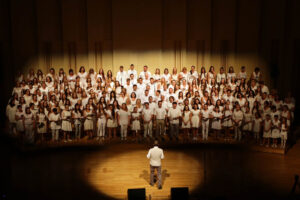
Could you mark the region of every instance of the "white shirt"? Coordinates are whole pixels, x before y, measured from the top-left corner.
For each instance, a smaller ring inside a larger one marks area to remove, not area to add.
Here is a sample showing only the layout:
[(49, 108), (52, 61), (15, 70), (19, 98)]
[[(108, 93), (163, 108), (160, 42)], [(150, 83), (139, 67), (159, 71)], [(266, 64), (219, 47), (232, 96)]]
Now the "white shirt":
[(233, 120), (239, 121), (243, 120), (244, 116), (243, 112), (241, 110), (237, 111), (236, 110), (234, 111), (232, 116)]
[(165, 159), (164, 158), (163, 150), (157, 146), (154, 146), (154, 147), (150, 149), (147, 155), (147, 158), (150, 159), (150, 165), (153, 166), (161, 166), (161, 159)]
[(122, 109), (118, 111), (120, 124), (124, 125), (122, 124), (128, 124), (129, 122), (129, 118), (128, 117), (130, 116), (130, 112), (128, 111), (122, 110)]
[(142, 115), (143, 113), (144, 119), (145, 121), (149, 121), (151, 118), (153, 114), (153, 109), (152, 111), (149, 107), (149, 109), (143, 109)]
[(179, 108), (174, 109), (173, 107), (171, 108), (170, 109), (168, 113), (168, 117), (170, 118), (171, 124), (179, 124), (179, 119), (173, 119), (181, 116), (181, 112)]
[(126, 83), (126, 81), (127, 77), (128, 77), (126, 72), (124, 71), (120, 72), (122, 71), (118, 71), (117, 74), (116, 79), (123, 87)]
[(128, 77), (130, 77), (131, 74), (135, 75), (134, 76), (135, 81), (137, 78), (137, 72), (134, 68), (133, 70), (129, 69), (127, 72)]
[(162, 107), (161, 108), (157, 107), (155, 110), (156, 119), (160, 120), (164, 120), (166, 115), (166, 109)]

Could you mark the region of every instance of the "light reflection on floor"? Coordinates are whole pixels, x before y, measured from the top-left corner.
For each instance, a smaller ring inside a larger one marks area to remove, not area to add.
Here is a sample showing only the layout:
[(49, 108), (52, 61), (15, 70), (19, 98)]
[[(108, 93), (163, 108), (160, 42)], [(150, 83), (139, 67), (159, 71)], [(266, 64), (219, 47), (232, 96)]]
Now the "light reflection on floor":
[(165, 158), (162, 162), (162, 172), (163, 190), (158, 190), (156, 186), (153, 187), (149, 185), (149, 176), (150, 171), (149, 166), (149, 161), (146, 157), (147, 151), (143, 150), (132, 150), (132, 151), (120, 153), (105, 153), (101, 152), (90, 155), (84, 166), (85, 166), (87, 173), (85, 175), (88, 182), (98, 191), (108, 196), (119, 199), (124, 199), (127, 195), (127, 188), (146, 188), (146, 196), (152, 195), (152, 199), (158, 199), (167, 198), (170, 194), (170, 187), (189, 187), (190, 192), (201, 184), (204, 172), (203, 167), (199, 161), (183, 152), (169, 150), (164, 152)]

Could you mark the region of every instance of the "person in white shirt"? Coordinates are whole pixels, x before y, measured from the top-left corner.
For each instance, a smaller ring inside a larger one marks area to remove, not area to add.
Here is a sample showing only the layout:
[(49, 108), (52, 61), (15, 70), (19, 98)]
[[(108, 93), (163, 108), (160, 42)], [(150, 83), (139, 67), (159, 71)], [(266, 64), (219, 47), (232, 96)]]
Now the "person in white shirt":
[(158, 107), (156, 108), (154, 113), (156, 121), (156, 136), (161, 136), (165, 134), (165, 121), (167, 113), (165, 108), (162, 107), (162, 101), (160, 101), (162, 100), (158, 101)]
[(201, 110), (201, 114), (202, 128), (202, 136), (203, 140), (208, 140), (209, 126), (210, 113), (211, 114), (210, 110), (208, 110), (208, 106), (209, 105), (205, 104), (204, 103), (203, 110)]
[(152, 136), (152, 124), (153, 114), (153, 110), (150, 109), (149, 104), (147, 101), (145, 104), (145, 107), (142, 112), (142, 117), (144, 125), (144, 138), (145, 136), (145, 139), (148, 134), (151, 138)]
[(133, 78), (135, 81), (138, 77), (137, 76), (137, 72), (134, 68), (134, 64), (132, 64), (131, 63), (130, 68), (127, 72), (127, 74), (130, 78), (131, 74), (133, 74)]
[(35, 140), (34, 136), (35, 122), (34, 116), (30, 109), (30, 107), (26, 107), (24, 115), (24, 122), (25, 136), (26, 140), (29, 144), (33, 144), (34, 142), (34, 138)]
[(143, 79), (145, 79), (145, 74), (148, 74), (148, 78), (149, 76), (150, 78), (151, 74), (148, 70), (148, 66), (146, 64), (143, 68), (143, 70), (140, 74), (139, 77)]
[(162, 149), (158, 147), (158, 142), (157, 139), (154, 143), (154, 147), (149, 150), (147, 156), (148, 159), (150, 159), (150, 185), (153, 186), (154, 184), (154, 175), (156, 169), (157, 171), (158, 185), (158, 189), (162, 189), (162, 185), (161, 170), (161, 159), (165, 159), (164, 158), (163, 150)]
[(195, 68), (195, 66), (191, 66), (191, 69), (189, 74), (188, 75), (188, 82), (191, 83), (194, 81), (192, 80), (198, 80), (198, 73)]
[(126, 85), (126, 81), (127, 77), (128, 77), (126, 72), (124, 71), (124, 67), (122, 66), (120, 66), (120, 71), (118, 71), (116, 76), (116, 80), (120, 82), (119, 83), (123, 86)]
[(59, 122), (60, 122), (61, 118), (59, 113), (58, 112), (57, 108), (54, 108), (52, 113), (50, 113), (48, 118), (50, 123), (50, 127), (52, 134), (52, 141), (58, 141), (59, 137), (59, 131), (61, 128), (61, 126)]
[(239, 104), (236, 104), (236, 108), (233, 112), (232, 119), (234, 125), (235, 135), (235, 139), (239, 141), (241, 141), (242, 137), (242, 132), (241, 128), (243, 127), (241, 127), (244, 117), (244, 113), (241, 111), (240, 106)]
[(127, 134), (128, 126), (130, 119), (130, 113), (127, 108), (126, 103), (123, 103), (121, 108), (118, 112), (117, 115), (118, 113), (118, 123), (121, 128), (121, 140), (126, 140), (127, 138)]
[(9, 133), (12, 135), (16, 135), (16, 121), (15, 117), (17, 109), (17, 106), (15, 104), (15, 100), (13, 99), (12, 98), (6, 108), (6, 115), (9, 121)]
[(172, 103), (172, 108), (170, 108), (168, 112), (168, 116), (170, 124), (170, 129), (171, 137), (175, 137), (174, 136), (178, 139), (179, 127), (179, 120), (181, 116), (181, 111), (178, 107), (177, 109), (177, 103), (175, 102)]
[(226, 76), (225, 71), (223, 66), (222, 68), (221, 66), (220, 71), (217, 75), (217, 83), (220, 83), (222, 79), (226, 80)]
[(245, 66), (241, 66), (241, 70), (238, 75), (238, 78), (241, 79), (247, 79), (247, 75), (246, 68)]

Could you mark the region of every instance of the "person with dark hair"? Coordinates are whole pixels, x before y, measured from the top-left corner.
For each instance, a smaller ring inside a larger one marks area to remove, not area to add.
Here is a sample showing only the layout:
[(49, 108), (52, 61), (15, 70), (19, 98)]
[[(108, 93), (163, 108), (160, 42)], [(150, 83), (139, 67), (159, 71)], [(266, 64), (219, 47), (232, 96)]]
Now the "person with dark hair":
[(53, 112), (50, 113), (48, 118), (50, 123), (50, 127), (52, 134), (52, 141), (58, 141), (59, 137), (59, 131), (61, 128), (60, 122), (61, 120), (60, 114), (58, 112), (57, 108), (55, 108), (54, 107)]
[(15, 135), (16, 133), (16, 119), (15, 114), (16, 116), (17, 107), (15, 103), (15, 99), (11, 99), (9, 102), (9, 103), (6, 108), (6, 115), (8, 119), (9, 123), (9, 132), (11, 135)]
[(145, 105), (145, 107), (142, 112), (142, 116), (144, 127), (144, 138), (148, 137), (146, 136), (152, 137), (152, 121), (154, 114), (153, 115), (153, 111), (154, 110), (150, 109), (149, 104), (147, 101), (144, 105)]
[(162, 185), (161, 170), (161, 159), (165, 159), (164, 158), (163, 150), (162, 149), (158, 147), (158, 142), (159, 141), (155, 140), (154, 145), (154, 147), (149, 150), (147, 156), (148, 159), (150, 159), (150, 185), (153, 186), (154, 184), (154, 176), (155, 170), (157, 170), (158, 188), (158, 189), (162, 189)]
[(258, 83), (260, 81), (262, 76), (260, 70), (260, 68), (256, 67), (251, 76), (251, 79), (256, 80)]
[(181, 110), (177, 107), (177, 103), (175, 102), (173, 102), (171, 107), (168, 112), (168, 116), (170, 124), (170, 129), (171, 137), (175, 137), (174, 136), (178, 139), (179, 127), (179, 118), (180, 120), (182, 113), (181, 115)]

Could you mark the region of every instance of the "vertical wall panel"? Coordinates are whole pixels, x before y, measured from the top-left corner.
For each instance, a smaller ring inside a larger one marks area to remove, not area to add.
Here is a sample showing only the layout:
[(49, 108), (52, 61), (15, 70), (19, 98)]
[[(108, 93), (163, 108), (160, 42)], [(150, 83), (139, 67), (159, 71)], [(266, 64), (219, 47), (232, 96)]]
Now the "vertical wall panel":
[(12, 0), (10, 8), (11, 8), (11, 22), (12, 30), (13, 50), (13, 57), (19, 59), (15, 59), (15, 65), (20, 67), (24, 67), (25, 73), (31, 68), (37, 67), (37, 63), (35, 57), (37, 54), (36, 42), (37, 43), (35, 36), (36, 36), (36, 27), (35, 21), (36, 23), (35, 8), (35, 4), (34, 6), (35, 1), (31, 0), (26, 1), (24, 0)]
[(114, 72), (116, 73), (120, 65), (124, 65), (127, 69), (131, 63), (136, 64), (138, 71), (141, 71), (143, 65), (148, 65), (154, 73), (153, 69), (161, 64), (161, 55), (160, 51), (161, 45), (161, 1), (157, 0), (149, 1), (143, 1), (135, 0), (129, 1), (115, 0), (113, 3), (113, 18), (112, 22), (113, 26), (113, 58)]
[(42, 1), (36, 1), (37, 24), (38, 44), (38, 49), (39, 53), (38, 64), (39, 68), (43, 70), (46, 74), (51, 67), (59, 68), (63, 66), (63, 60), (62, 41), (61, 18), (60, 11), (61, 13), (60, 6), (60, 1), (56, 0), (44, 0)]
[[(86, 17), (87, 7), (85, 0), (61, 0), (62, 17), (63, 37), (63, 42), (64, 54), (68, 55), (68, 46), (71, 42), (76, 44), (76, 66), (85, 66), (87, 71), (89, 69), (88, 62), (88, 54), (87, 31), (87, 21)], [(64, 65), (66, 69), (69, 64), (69, 60), (67, 56), (64, 56)]]
[(236, 1), (234, 0), (214, 0), (213, 17), (213, 46), (212, 53), (213, 51), (212, 63), (218, 71), (219, 68), (222, 63), (221, 62), (222, 57), (220, 55), (222, 40), (228, 40), (228, 51), (231, 52), (228, 56), (228, 62), (233, 63), (235, 62), (233, 53), (235, 44), (234, 45), (235, 33), (235, 21)]

